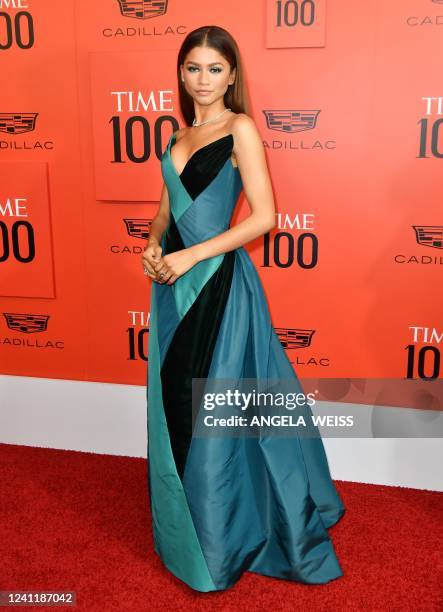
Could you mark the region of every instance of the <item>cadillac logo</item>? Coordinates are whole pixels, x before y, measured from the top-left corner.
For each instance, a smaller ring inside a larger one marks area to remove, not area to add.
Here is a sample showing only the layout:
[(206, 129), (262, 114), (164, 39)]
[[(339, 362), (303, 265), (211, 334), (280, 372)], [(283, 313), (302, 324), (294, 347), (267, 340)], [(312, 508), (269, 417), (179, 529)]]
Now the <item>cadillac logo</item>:
[(23, 314), (21, 313), (3, 313), (7, 323), (7, 327), (12, 330), (24, 333), (33, 333), (45, 331), (47, 330), (47, 325), (50, 315)]
[(29, 132), (35, 129), (35, 123), (38, 113), (0, 113), (0, 132), (14, 135)]
[(277, 334), (282, 345), (286, 349), (290, 349), (303, 348), (310, 346), (312, 337), (316, 330), (297, 329), (283, 328), (274, 328)]
[(128, 235), (137, 238), (144, 239), (144, 240), (149, 238), (149, 232), (152, 220), (132, 218), (124, 219), (123, 220), (125, 223), (127, 229)]
[(126, 17), (130, 17), (143, 20), (164, 15), (167, 9), (168, 0), (118, 0), (120, 8), (121, 14)]
[(273, 130), (281, 131), (287, 133), (294, 133), (309, 130), (315, 127), (318, 114), (322, 111), (318, 110), (264, 110), (263, 112), (266, 118), (267, 127)]
[(416, 233), (417, 243), (426, 246), (441, 249), (443, 248), (443, 226), (416, 226), (412, 226)]

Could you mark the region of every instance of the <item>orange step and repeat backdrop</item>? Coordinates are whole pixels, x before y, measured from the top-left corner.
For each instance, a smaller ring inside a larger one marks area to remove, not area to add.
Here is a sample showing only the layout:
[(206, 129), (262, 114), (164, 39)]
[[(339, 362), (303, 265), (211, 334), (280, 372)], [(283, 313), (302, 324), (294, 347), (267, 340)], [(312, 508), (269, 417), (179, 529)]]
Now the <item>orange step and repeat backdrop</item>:
[[(39, 0), (0, 0), (0, 56), (2, 83), (0, 98), (0, 285), (1, 305), (0, 344), (1, 372), (6, 374), (145, 385), (151, 281), (144, 276), (140, 260), (161, 190), (160, 156), (172, 131), (183, 125), (178, 106), (175, 60), (186, 32), (207, 23), (228, 28), (238, 42), (244, 61), (254, 117), (265, 145), (278, 211), (278, 224), (270, 233), (246, 246), (264, 283), (274, 325), (297, 373), (303, 377), (441, 377), (443, 231), (442, 227), (443, 87), (440, 73), (443, 1), (391, 0), (233, 1), (214, 3), (199, 1), (66, 0), (62, 3)], [(249, 214), (249, 209), (243, 194), (236, 208), (234, 224)]]

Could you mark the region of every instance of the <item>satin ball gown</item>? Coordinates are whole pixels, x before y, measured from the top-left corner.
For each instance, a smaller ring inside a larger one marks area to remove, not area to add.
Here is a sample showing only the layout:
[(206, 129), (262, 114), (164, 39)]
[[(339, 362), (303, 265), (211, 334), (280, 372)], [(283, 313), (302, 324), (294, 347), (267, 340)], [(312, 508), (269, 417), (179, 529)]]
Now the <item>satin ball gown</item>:
[[(229, 589), (234, 585), (245, 571), (310, 584), (325, 583), (343, 575), (327, 529), (340, 519), (345, 509), (332, 480), (321, 437), (193, 437), (191, 406), (192, 378), (236, 379), (243, 377), (292, 379), (299, 389), (299, 381), (273, 327), (262, 283), (255, 267), (244, 246), (229, 252), (200, 261), (171, 285), (152, 282), (148, 344), (148, 488), (150, 500), (154, 549), (170, 572), (194, 590), (205, 592)], [(198, 149), (190, 158), (179, 175), (170, 154), (176, 138), (173, 133), (161, 157), (161, 171), (169, 195), (170, 221), (161, 241), (164, 255), (204, 241), (227, 230), (242, 188), (240, 170), (232, 164), (233, 134), (227, 134)]]

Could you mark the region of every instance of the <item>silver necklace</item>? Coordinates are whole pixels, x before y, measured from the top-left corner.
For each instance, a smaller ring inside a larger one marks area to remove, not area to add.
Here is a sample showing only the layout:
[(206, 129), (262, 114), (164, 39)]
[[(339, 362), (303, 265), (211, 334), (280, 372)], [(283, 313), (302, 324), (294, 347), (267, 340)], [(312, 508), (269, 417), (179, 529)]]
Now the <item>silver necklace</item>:
[(192, 124), (194, 128), (216, 120), (217, 119), (226, 112), (231, 110), (230, 108), (226, 108), (226, 109), (213, 118), (209, 119), (205, 121), (199, 122), (196, 121), (196, 119), (195, 117)]

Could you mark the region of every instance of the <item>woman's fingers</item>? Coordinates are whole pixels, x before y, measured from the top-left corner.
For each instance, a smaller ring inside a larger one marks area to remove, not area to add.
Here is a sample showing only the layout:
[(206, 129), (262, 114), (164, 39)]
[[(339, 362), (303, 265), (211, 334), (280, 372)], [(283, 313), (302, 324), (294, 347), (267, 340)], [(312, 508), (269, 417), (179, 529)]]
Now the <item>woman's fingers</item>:
[(143, 256), (141, 261), (144, 273), (152, 279), (154, 280), (158, 280), (158, 275), (156, 271), (153, 266), (155, 266), (158, 262), (155, 261), (151, 262), (150, 258), (145, 255), (146, 256)]
[(170, 271), (164, 261), (163, 260), (155, 265), (154, 264), (154, 269), (158, 277), (160, 282), (163, 282), (166, 278), (167, 275), (170, 275)]
[(178, 276), (173, 274), (169, 279), (166, 283), (170, 285), (174, 283), (178, 277)]
[(157, 276), (153, 268), (148, 265), (145, 264), (145, 273), (151, 278), (156, 278)]
[(164, 283), (168, 281), (171, 278), (172, 274), (173, 276), (172, 271), (168, 270), (167, 269), (164, 273), (163, 277), (161, 277), (161, 281), (160, 282)]
[(161, 247), (157, 247), (154, 249), (148, 249), (143, 252), (142, 257), (142, 263), (145, 274), (154, 280), (162, 284), (166, 283), (171, 284), (176, 281), (177, 275), (173, 274), (164, 261), (160, 251), (162, 251)]

